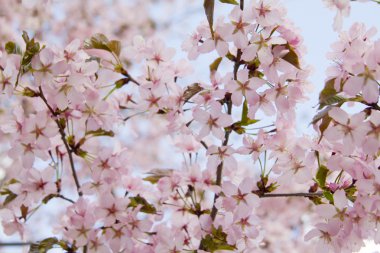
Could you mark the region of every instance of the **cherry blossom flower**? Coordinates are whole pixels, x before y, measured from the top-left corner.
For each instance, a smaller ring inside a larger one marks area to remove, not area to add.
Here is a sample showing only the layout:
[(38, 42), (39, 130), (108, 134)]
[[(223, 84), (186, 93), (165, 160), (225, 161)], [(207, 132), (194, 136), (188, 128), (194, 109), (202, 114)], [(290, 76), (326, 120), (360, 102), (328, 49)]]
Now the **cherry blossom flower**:
[(209, 156), (207, 164), (208, 169), (209, 168), (216, 168), (219, 164), (223, 162), (225, 168), (230, 169), (228, 170), (233, 170), (238, 167), (237, 166), (237, 162), (233, 155), (236, 151), (234, 149), (228, 146), (223, 146), (219, 147), (214, 145), (210, 147), (209, 147), (207, 151), (207, 153)]
[(232, 93), (232, 95), (231, 99), (234, 105), (238, 106), (241, 105), (243, 97), (247, 96), (253, 96), (250, 94), (254, 94), (256, 90), (264, 84), (266, 83), (266, 81), (257, 77), (249, 78), (249, 71), (247, 70), (242, 70), (237, 73), (237, 80), (231, 80), (226, 86), (227, 90)]
[(324, 135), (328, 140), (333, 141), (342, 140), (343, 145), (341, 150), (346, 154), (350, 154), (355, 148), (355, 146), (359, 146), (364, 140), (364, 136), (369, 132), (368, 125), (364, 121), (365, 117), (364, 113), (360, 113), (353, 115), (350, 119), (347, 113), (343, 110), (339, 108), (332, 108), (329, 112), (330, 117), (334, 120), (335, 124), (324, 132)]
[(197, 108), (194, 110), (193, 115), (194, 119), (202, 124), (203, 124), (202, 128), (197, 138), (200, 140), (206, 136), (211, 132), (216, 137), (221, 140), (225, 139), (224, 138), (224, 132), (221, 128), (229, 126), (233, 123), (232, 122), (231, 116), (227, 115), (222, 112), (222, 106), (218, 102), (214, 102), (210, 104), (210, 112)]

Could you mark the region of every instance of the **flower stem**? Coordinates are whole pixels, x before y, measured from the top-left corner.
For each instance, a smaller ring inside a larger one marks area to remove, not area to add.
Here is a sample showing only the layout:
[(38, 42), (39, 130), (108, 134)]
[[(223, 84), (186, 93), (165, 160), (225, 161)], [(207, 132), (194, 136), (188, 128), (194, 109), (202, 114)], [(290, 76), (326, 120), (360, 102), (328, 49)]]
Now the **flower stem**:
[[(74, 161), (72, 153), (74, 151), (70, 148), (66, 139), (66, 134), (63, 128), (57, 119), (53, 120), (55, 121), (59, 129), (59, 132), (61, 136), (61, 138), (67, 151), (67, 153), (69, 157), (70, 165), (75, 184), (78, 192), (79, 196), (82, 196), (83, 194), (80, 189), (80, 185), (77, 174), (75, 168)], [(51, 112), (53, 116), (58, 116), (58, 115), (48, 103), (46, 98), (42, 90), (41, 85), (39, 88), (39, 95), (40, 97), (48, 108), (50, 112)]]

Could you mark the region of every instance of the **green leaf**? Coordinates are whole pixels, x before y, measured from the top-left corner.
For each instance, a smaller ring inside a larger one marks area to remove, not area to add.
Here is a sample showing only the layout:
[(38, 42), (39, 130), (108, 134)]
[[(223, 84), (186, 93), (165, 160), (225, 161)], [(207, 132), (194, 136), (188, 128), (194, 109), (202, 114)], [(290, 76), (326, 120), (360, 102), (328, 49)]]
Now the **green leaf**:
[(204, 7), (205, 13), (209, 24), (211, 35), (212, 33), (212, 37), (214, 37), (213, 25), (213, 21), (214, 11), (215, 0), (204, 0)]
[(322, 189), (325, 188), (326, 183), (326, 179), (329, 171), (327, 167), (323, 165), (321, 165), (318, 170), (316, 175), (316, 179), (318, 184)]
[(14, 42), (10, 41), (6, 43), (5, 47), (5, 51), (9, 54), (17, 54), (22, 55), (22, 51), (18, 44), (17, 44)]
[(224, 58), (220, 57), (215, 60), (214, 61), (209, 67), (211, 73), (216, 72), (220, 64), (223, 59)]
[(242, 124), (246, 124), (247, 123), (249, 119), (247, 115), (248, 115), (248, 104), (246, 99), (245, 98), (243, 105), (242, 111), (241, 122)]
[(282, 57), (282, 59), (288, 62), (294, 66), (299, 69), (301, 69), (299, 59), (297, 54), (293, 48), (288, 44), (287, 43), (286, 47), (289, 51), (286, 55)]
[(241, 121), (239, 121), (233, 124), (232, 126), (232, 130), (234, 130), (234, 127), (239, 127), (248, 126), (256, 123), (260, 121), (261, 120), (251, 119), (248, 116), (248, 104), (246, 100), (245, 100), (243, 104), (242, 110)]
[(51, 248), (52, 250), (53, 246), (59, 242), (57, 238), (53, 237), (49, 238), (47, 238), (36, 244), (33, 244), (30, 246), (29, 253), (47, 253)]
[(319, 129), (321, 133), (321, 135), (319, 141), (323, 138), (323, 134), (324, 132), (327, 128), (332, 120), (328, 113), (333, 107), (334, 106), (329, 106), (316, 114), (318, 115), (315, 115), (311, 123), (311, 124), (315, 124), (319, 121), (322, 120), (321, 124), (319, 125)]
[(345, 102), (349, 101), (349, 100), (343, 97), (337, 95), (333, 95), (335, 96), (332, 96), (326, 99), (324, 102), (320, 104), (319, 109), (321, 109), (325, 106), (327, 105), (342, 104)]
[(237, 249), (234, 245), (229, 245), (227, 242), (227, 234), (223, 231), (221, 226), (219, 226), (217, 230), (214, 226), (212, 229), (211, 234), (207, 234), (201, 241), (201, 248), (209, 252), (213, 252), (221, 250), (227, 250), (232, 251)]
[(236, 57), (229, 52), (228, 52), (225, 57), (231, 61), (234, 62), (236, 61)]
[(157, 183), (161, 178), (170, 176), (172, 174), (173, 170), (174, 169), (153, 169), (153, 170), (146, 174), (150, 175), (149, 176), (142, 179), (145, 181), (147, 181), (153, 184)]
[(128, 78), (122, 78), (115, 82), (115, 88), (118, 89), (122, 87), (130, 81), (130, 79)]
[(3, 203), (4, 207), (5, 206), (14, 200), (17, 196), (17, 194), (15, 194), (12, 192), (11, 191), (5, 199)]
[(322, 122), (319, 127), (320, 133), (321, 131), (321, 135), (320, 140), (323, 136), (324, 131), (327, 129), (327, 128), (332, 120), (332, 119), (328, 114), (324, 116), (322, 120)]
[(350, 201), (355, 202), (356, 198), (355, 194), (357, 191), (357, 189), (355, 185), (352, 185), (347, 188), (345, 190), (347, 197)]
[(121, 55), (120, 54), (121, 49), (121, 45), (120, 41), (115, 40), (111, 40), (111, 42), (104, 34), (98, 33), (97, 33), (90, 38), (85, 40), (84, 43), (84, 48), (89, 49), (99, 49), (108, 51), (115, 54), (117, 56)]
[(84, 43), (84, 48), (89, 49), (103, 49), (101, 50), (111, 51), (107, 45), (109, 42), (108, 38), (103, 34), (99, 33), (97, 33), (90, 38), (85, 40)]
[(37, 42), (35, 42), (34, 38), (30, 39), (29, 38), (28, 34), (24, 31), (22, 36), (26, 45), (26, 49), (24, 54), (23, 57), (21, 64), (22, 65), (26, 68), (24, 71), (29, 70), (30, 65), (29, 67), (28, 65), (30, 64), (33, 57), (40, 52), (41, 48), (39, 43)]
[(118, 56), (120, 56), (121, 48), (121, 42), (116, 40), (113, 40), (109, 41), (107, 45), (109, 49), (113, 52)]
[(163, 176), (159, 176), (151, 175), (153, 176), (149, 176), (142, 179), (145, 181), (147, 181), (151, 183), (152, 184), (156, 184), (162, 177)]
[(47, 204), (49, 201), (57, 196), (57, 194), (51, 194), (47, 195), (47, 196), (43, 198), (42, 202), (43, 204)]
[(114, 132), (110, 130), (111, 131), (107, 131), (103, 129), (99, 128), (100, 129), (88, 131), (87, 130), (86, 135), (99, 136), (107, 136), (112, 137), (114, 136)]
[(138, 195), (134, 197), (130, 197), (130, 202), (128, 206), (129, 207), (135, 208), (139, 206), (142, 206), (140, 210), (140, 211), (145, 213), (152, 214), (156, 213), (156, 208), (151, 204), (144, 198), (139, 195)]
[(260, 121), (261, 120), (255, 119), (248, 119), (246, 122), (241, 124), (243, 126), (248, 126), (256, 123)]
[(323, 194), (326, 199), (332, 204), (334, 203), (334, 201), (332, 193), (329, 191), (324, 191)]
[(269, 193), (274, 191), (280, 186), (275, 182), (273, 183), (272, 183), (267, 187), (266, 188), (266, 192), (270, 192)]
[(19, 181), (17, 179), (13, 178), (12, 177), (9, 181), (4, 184), (4, 186), (8, 186), (9, 185), (19, 183)]
[[(41, 48), (39, 43), (35, 42), (34, 38), (30, 39), (28, 35), (24, 30), (22, 36), (26, 46), (24, 54), (22, 56), (20, 69), (16, 80), (15, 87), (19, 86), (18, 85), (18, 82), (20, 77), (31, 69), (31, 62), (33, 57), (40, 52)], [(8, 45), (8, 50), (13, 50), (12, 48), (13, 46), (12, 45)], [(13, 49), (17, 51), (17, 47), (16, 49)]]
[[(30, 88), (29, 87), (25, 87), (22, 92), (22, 95), (28, 97), (37, 97), (40, 95), (38, 94), (40, 93), (36, 92)], [(23, 73), (25, 73), (24, 71)]]
[(186, 104), (186, 102), (187, 102), (194, 96), (198, 93), (204, 89), (197, 83), (195, 83), (187, 87), (183, 94), (183, 98)]
[(239, 5), (237, 1), (235, 0), (218, 0), (222, 3), (232, 4), (235, 5)]
[(321, 109), (326, 106), (328, 105), (337, 104), (342, 104), (347, 101), (349, 101), (347, 99), (337, 95), (338, 93), (338, 91), (336, 91), (334, 86), (335, 80), (336, 79), (330, 79), (330, 80), (326, 82), (324, 87), (319, 96), (319, 109)]

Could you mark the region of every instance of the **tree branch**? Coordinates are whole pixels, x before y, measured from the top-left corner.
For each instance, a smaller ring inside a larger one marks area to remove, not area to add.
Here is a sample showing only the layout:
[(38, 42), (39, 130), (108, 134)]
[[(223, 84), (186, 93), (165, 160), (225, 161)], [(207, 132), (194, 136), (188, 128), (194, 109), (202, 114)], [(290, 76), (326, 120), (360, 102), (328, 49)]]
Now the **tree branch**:
[(17, 247), (28, 246), (32, 244), (32, 242), (0, 242), (0, 248), (3, 247)]
[[(237, 53), (236, 61), (235, 61), (233, 73), (234, 73), (234, 80), (237, 80), (237, 74), (240, 64), (241, 57), (242, 53), (240, 49), (239, 49)], [(223, 166), (223, 162), (222, 162), (218, 165), (216, 175), (216, 185), (221, 186), (222, 176)], [(211, 215), (212, 220), (215, 220), (218, 211), (215, 205), (216, 201), (219, 196), (215, 193), (213, 206), (210, 217)], [(228, 96), (226, 103), (227, 103), (227, 114), (230, 115), (232, 114), (232, 105), (231, 96)], [(228, 143), (231, 130), (226, 130), (225, 133), (225, 138), (222, 144), (222, 146), (226, 146)]]
[[(57, 119), (53, 120), (55, 121), (59, 129), (59, 132), (61, 136), (61, 138), (67, 151), (67, 153), (69, 157), (70, 165), (75, 184), (78, 192), (79, 196), (82, 196), (83, 194), (80, 190), (80, 185), (77, 174), (76, 173), (73, 156), (73, 154), (72, 156), (73, 150), (70, 148), (66, 139), (66, 133)], [(39, 96), (43, 101), (48, 108), (50, 112), (51, 112), (53, 116), (58, 116), (58, 115), (48, 103), (46, 97), (45, 97), (43, 92), (41, 86), (39, 86)]]
[(76, 202), (60, 194), (57, 194), (56, 198), (57, 197), (63, 199), (74, 204)]
[(279, 197), (319, 197), (323, 196), (323, 194), (322, 192), (308, 193), (271, 193), (261, 194), (256, 192), (252, 192), (257, 195), (261, 198)]

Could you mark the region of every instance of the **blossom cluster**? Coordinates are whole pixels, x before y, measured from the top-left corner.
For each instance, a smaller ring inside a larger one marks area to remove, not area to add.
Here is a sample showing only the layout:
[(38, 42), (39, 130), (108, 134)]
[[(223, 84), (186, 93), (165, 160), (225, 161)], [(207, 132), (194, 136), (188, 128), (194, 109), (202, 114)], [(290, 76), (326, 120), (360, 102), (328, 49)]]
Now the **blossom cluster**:
[[(0, 156), (7, 158), (7, 180), (0, 192), (4, 201), (1, 209), (2, 227), (7, 235), (17, 233), (28, 238), (28, 223), (44, 206), (55, 203), (58, 220), (53, 226), (54, 236), (31, 245), (31, 252), (45, 252), (55, 245), (69, 252), (201, 252), (233, 251), (250, 252), (306, 251), (307, 246), (301, 242), (307, 226), (290, 212), (278, 217), (274, 209), (289, 206), (275, 197), (308, 197), (303, 200), (289, 200), (301, 214), (314, 209), (319, 217), (312, 220), (321, 222), (305, 235), (307, 240), (317, 236), (325, 251), (346, 252), (360, 249), (364, 239), (377, 238), (380, 119), (378, 102), (380, 71), (380, 42), (372, 40), (374, 33), (358, 23), (335, 44), (329, 57), (337, 64), (329, 69), (326, 85), (320, 95), (320, 111), (313, 121), (318, 136), (296, 134), (296, 106), (306, 100), (310, 85), (308, 78), (310, 70), (303, 60), (304, 50), (301, 36), (286, 16), (286, 10), (276, 0), (261, 0), (233, 6), (228, 16), (213, 20), (213, 4), (206, 0), (204, 5), (208, 22), (201, 25), (181, 44), (189, 59), (177, 59), (175, 50), (156, 37), (146, 39), (137, 35), (125, 48), (118, 40), (111, 40), (102, 34), (97, 34), (82, 42), (75, 38), (64, 49), (41, 44), (23, 32), (24, 49), (14, 42), (6, 43), (0, 57), (0, 82), (3, 93), (2, 100), (15, 109), (3, 111), (0, 139), (6, 144)], [(194, 71), (190, 61), (210, 53), (218, 56), (210, 66), (210, 80), (186, 83)], [(344, 109), (345, 104), (359, 104), (366, 107), (358, 113), (350, 116)], [(285, 234), (295, 233), (294, 241), (286, 240)], [(130, 61), (138, 70), (131, 72)], [(184, 160), (176, 161), (182, 155)]]
[[(320, 246), (327, 250), (332, 249), (336, 252), (349, 252), (359, 250), (363, 244), (363, 239), (372, 238), (379, 244), (377, 232), (378, 203), (379, 152), (379, 140), (380, 114), (378, 104), (379, 95), (380, 63), (379, 40), (372, 40), (376, 32), (374, 28), (367, 30), (363, 24), (355, 23), (348, 32), (341, 32), (339, 41), (333, 44), (329, 58), (336, 63), (327, 70), (328, 79), (325, 86), (320, 95), (320, 108), (324, 108), (316, 123), (321, 135), (319, 151), (323, 155), (320, 159), (332, 180), (335, 172), (336, 179), (332, 182), (323, 182), (323, 186), (334, 193), (329, 202), (316, 207), (317, 213), (324, 218), (324, 222), (318, 223), (315, 229), (308, 234), (306, 238), (321, 237)], [(360, 111), (351, 115), (347, 113), (346, 104), (350, 107)]]

